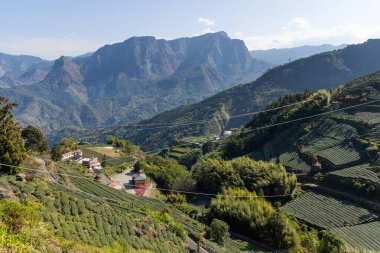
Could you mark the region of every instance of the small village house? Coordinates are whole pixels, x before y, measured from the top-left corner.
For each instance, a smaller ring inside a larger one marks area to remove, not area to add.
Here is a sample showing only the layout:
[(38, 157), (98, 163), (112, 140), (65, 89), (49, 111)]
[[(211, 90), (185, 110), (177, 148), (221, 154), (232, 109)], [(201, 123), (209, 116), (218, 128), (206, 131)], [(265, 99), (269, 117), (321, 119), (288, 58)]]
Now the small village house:
[(62, 160), (67, 160), (69, 159), (76, 160), (81, 158), (83, 154), (82, 150), (76, 150), (74, 151), (66, 152), (62, 154)]
[(84, 158), (82, 161), (82, 165), (86, 167), (90, 170), (92, 171), (101, 169), (101, 165), (100, 162), (99, 162), (97, 157), (94, 157), (90, 158)]
[(141, 174), (137, 174), (133, 175), (133, 183), (136, 189), (137, 188), (144, 188), (146, 184), (146, 175), (142, 173)]

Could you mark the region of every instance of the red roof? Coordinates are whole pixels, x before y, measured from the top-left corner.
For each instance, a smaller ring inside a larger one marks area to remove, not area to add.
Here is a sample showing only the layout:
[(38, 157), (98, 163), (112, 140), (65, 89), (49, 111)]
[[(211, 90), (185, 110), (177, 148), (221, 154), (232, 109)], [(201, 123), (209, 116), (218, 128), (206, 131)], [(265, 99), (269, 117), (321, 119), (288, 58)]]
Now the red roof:
[(108, 187), (113, 188), (119, 186), (121, 186), (119, 182), (113, 182), (109, 184), (108, 183)]
[(82, 152), (82, 150), (78, 150), (80, 149), (73, 151), (75, 152)]

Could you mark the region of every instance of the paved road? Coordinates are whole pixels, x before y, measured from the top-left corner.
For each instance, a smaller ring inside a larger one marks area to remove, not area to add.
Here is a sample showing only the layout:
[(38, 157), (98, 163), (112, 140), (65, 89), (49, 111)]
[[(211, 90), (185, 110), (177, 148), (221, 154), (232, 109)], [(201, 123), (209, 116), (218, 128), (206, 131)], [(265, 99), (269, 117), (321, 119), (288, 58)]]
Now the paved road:
[(145, 191), (143, 195), (145, 197), (149, 197), (149, 193), (151, 193), (153, 189), (153, 182), (151, 181), (149, 186), (145, 189)]
[(125, 186), (127, 188), (135, 188), (131, 186), (132, 182), (132, 177), (134, 173), (132, 172), (132, 168), (128, 168), (121, 173), (115, 174), (111, 177), (111, 180), (114, 181), (118, 182)]
[(100, 177), (99, 182), (105, 185), (107, 185), (111, 183), (112, 181), (102, 173), (99, 173), (98, 176)]

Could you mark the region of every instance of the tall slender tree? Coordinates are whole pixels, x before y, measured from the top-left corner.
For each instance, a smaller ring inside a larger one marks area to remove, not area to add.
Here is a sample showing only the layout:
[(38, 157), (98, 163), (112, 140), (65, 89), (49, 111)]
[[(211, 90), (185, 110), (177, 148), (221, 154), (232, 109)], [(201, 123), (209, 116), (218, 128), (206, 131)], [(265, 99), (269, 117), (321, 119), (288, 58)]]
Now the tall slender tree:
[(13, 119), (12, 109), (17, 105), (14, 103), (10, 103), (5, 97), (0, 97), (0, 164), (0, 170), (11, 174), (18, 173), (20, 169), (12, 166), (18, 166), (23, 162), (27, 155), (21, 135), (19, 126)]

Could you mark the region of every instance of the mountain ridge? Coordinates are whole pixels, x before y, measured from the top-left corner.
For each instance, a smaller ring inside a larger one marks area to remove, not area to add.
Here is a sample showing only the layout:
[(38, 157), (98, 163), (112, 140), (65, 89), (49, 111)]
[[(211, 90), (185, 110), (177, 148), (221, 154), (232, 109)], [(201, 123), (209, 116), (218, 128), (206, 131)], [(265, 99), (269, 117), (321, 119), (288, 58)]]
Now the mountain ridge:
[(329, 44), (323, 44), (321, 45), (306, 45), (288, 48), (277, 48), (262, 50), (251, 50), (250, 53), (253, 58), (265, 61), (276, 65), (280, 65), (288, 63), (295, 60), (308, 57), (315, 54), (341, 49), (347, 46), (347, 44), (342, 44), (337, 46)]
[(79, 58), (63, 57), (56, 60), (51, 70), (40, 83), (30, 86), (17, 87), (13, 89), (0, 89), (0, 94), (21, 105), (15, 111), (15, 118), (23, 125), (34, 125), (41, 126), (46, 131), (57, 129), (67, 126), (89, 127), (134, 122), (149, 118), (160, 112), (185, 104), (197, 102), (220, 91), (242, 82), (253, 80), (272, 65), (252, 59), (243, 41), (231, 39), (223, 32), (206, 34), (196, 37), (171, 40), (156, 39), (150, 36), (144, 37), (133, 37), (122, 42), (104, 46), (88, 56)]

